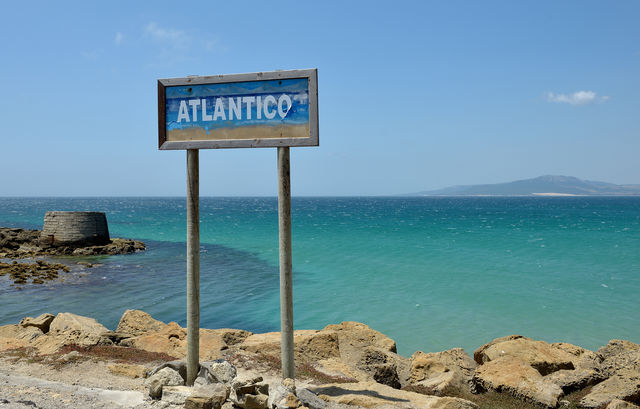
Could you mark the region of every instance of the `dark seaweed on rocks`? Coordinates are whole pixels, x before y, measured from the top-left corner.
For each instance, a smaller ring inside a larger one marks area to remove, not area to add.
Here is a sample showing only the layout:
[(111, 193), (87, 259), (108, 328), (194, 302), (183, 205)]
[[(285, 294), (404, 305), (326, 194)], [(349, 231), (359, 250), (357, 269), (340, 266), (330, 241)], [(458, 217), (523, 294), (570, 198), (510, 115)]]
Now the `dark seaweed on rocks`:
[(135, 240), (118, 238), (111, 239), (109, 243), (102, 245), (85, 246), (81, 245), (48, 246), (41, 243), (40, 237), (41, 231), (37, 230), (27, 230), (16, 228), (0, 228), (0, 258), (6, 258), (17, 259), (40, 256), (79, 256), (112, 255), (127, 254), (145, 250), (146, 246), (143, 242)]
[[(0, 228), (0, 259), (20, 259), (42, 257), (71, 256), (81, 257), (86, 256), (128, 254), (145, 250), (147, 246), (142, 242), (129, 239), (113, 238), (109, 243), (102, 245), (85, 246), (79, 245), (49, 246), (42, 244), (40, 238), (41, 234), (40, 230), (26, 230), (18, 228)], [(14, 285), (35, 284), (42, 284), (48, 281), (58, 279), (60, 272), (70, 272), (69, 267), (63, 264), (50, 262), (42, 260), (35, 260), (35, 262), (0, 262), (0, 277), (8, 274)]]

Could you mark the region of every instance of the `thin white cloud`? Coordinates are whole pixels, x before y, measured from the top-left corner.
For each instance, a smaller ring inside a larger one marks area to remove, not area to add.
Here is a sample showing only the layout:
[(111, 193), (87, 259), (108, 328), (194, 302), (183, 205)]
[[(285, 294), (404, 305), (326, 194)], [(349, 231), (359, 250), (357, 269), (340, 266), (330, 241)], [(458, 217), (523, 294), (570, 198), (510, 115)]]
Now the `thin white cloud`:
[(599, 101), (604, 102), (610, 98), (609, 96), (603, 96), (598, 98), (597, 94), (592, 91), (579, 91), (572, 94), (553, 93), (548, 91), (547, 95), (547, 99), (549, 102), (560, 103), (565, 103), (573, 105), (584, 105)]
[(159, 51), (156, 56), (157, 58), (174, 63), (182, 61), (196, 60), (201, 59), (204, 51), (209, 53), (222, 51), (222, 46), (216, 37), (209, 33), (190, 30), (184, 30), (162, 26), (155, 22), (150, 22), (144, 26), (143, 32), (143, 36), (147, 41), (151, 41)]
[(189, 34), (181, 30), (170, 28), (165, 28), (160, 26), (154, 22), (149, 22), (145, 28), (145, 34), (153, 39), (164, 43), (171, 46), (178, 47), (185, 46), (190, 40)]
[(114, 41), (116, 45), (120, 45), (124, 40), (125, 37), (123, 33), (119, 32), (116, 32), (115, 36)]

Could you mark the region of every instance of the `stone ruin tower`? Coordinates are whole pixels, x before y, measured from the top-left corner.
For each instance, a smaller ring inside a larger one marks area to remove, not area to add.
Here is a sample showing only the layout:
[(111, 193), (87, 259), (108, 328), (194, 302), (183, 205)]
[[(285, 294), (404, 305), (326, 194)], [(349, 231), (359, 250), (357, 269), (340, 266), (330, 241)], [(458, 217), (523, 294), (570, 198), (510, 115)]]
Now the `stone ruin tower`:
[(40, 236), (40, 244), (44, 246), (73, 246), (102, 245), (110, 242), (108, 227), (105, 213), (101, 212), (59, 211), (50, 211), (45, 213), (43, 229)]

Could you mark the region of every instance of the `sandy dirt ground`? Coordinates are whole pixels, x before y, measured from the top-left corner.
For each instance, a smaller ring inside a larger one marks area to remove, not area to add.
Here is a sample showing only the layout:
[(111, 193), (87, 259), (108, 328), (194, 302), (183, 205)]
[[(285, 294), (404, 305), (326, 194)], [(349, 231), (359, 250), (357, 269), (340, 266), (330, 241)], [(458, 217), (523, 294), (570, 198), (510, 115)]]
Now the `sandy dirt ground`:
[(54, 369), (47, 365), (32, 363), (5, 358), (0, 358), (0, 408), (30, 409), (37, 408), (45, 409), (72, 408), (134, 408), (138, 409), (155, 408), (169, 408), (174, 406), (151, 400), (146, 394), (142, 379), (135, 379), (111, 374), (107, 367), (107, 363), (102, 361), (86, 361), (67, 365), (60, 369)]

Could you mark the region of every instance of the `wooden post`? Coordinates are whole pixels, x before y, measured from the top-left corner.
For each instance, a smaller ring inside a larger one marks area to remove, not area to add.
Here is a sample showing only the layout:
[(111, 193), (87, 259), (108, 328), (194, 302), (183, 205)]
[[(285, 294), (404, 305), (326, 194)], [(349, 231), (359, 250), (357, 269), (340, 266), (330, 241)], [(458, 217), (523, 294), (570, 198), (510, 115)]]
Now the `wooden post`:
[(279, 225), (279, 253), (280, 275), (280, 299), (281, 321), (281, 357), (283, 378), (295, 378), (293, 328), (292, 270), (291, 241), (291, 207), (290, 184), (290, 162), (289, 147), (278, 147), (278, 203)]
[(199, 280), (200, 266), (199, 251), (200, 245), (199, 222), (199, 151), (195, 149), (187, 149), (187, 156), (187, 373), (186, 386), (193, 386), (199, 370), (199, 323), (200, 319), (199, 306)]

